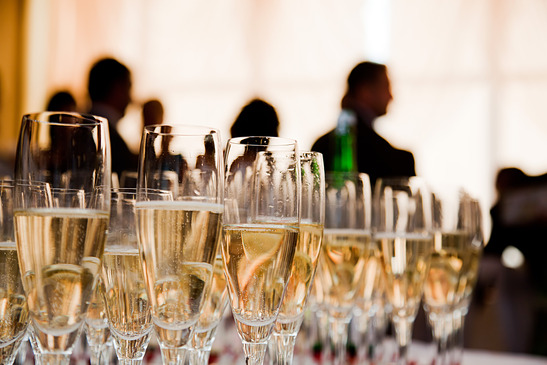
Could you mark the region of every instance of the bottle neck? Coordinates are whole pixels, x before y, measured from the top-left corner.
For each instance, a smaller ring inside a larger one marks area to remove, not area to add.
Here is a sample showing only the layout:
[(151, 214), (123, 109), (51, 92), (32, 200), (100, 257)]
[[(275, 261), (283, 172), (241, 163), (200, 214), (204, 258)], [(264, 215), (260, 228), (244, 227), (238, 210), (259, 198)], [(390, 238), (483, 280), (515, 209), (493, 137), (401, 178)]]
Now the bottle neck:
[(358, 172), (356, 148), (356, 127), (357, 121), (356, 114), (352, 111), (347, 109), (343, 109), (340, 114), (335, 131), (335, 145), (333, 163), (333, 170), (337, 172)]

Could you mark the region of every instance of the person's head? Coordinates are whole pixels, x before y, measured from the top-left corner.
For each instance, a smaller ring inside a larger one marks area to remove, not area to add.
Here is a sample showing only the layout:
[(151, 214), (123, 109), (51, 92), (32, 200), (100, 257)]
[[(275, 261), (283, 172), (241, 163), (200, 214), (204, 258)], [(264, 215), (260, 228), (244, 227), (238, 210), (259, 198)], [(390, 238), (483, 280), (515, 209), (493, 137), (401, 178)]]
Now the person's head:
[(118, 61), (112, 58), (103, 58), (96, 62), (90, 70), (88, 81), (88, 92), (92, 103), (100, 102), (108, 105), (116, 110), (123, 115), (131, 100), (131, 74), (129, 69), (124, 65)]
[(164, 113), (164, 109), (162, 104), (159, 100), (154, 99), (147, 101), (143, 104), (142, 111), (143, 123), (145, 127), (149, 125), (156, 124), (161, 124), (163, 121)]
[(75, 112), (77, 109), (77, 107), (75, 99), (71, 93), (67, 91), (60, 91), (53, 94), (50, 98), (47, 104), (46, 109), (48, 111), (60, 111)]
[(508, 190), (516, 188), (521, 187), (528, 181), (529, 181), (529, 177), (520, 169), (515, 167), (507, 167), (499, 170), (496, 179), (495, 185), (498, 192), (502, 192)]
[(376, 116), (380, 116), (386, 114), (388, 105), (392, 99), (390, 80), (388, 74), (386, 65), (366, 61), (358, 64), (351, 70), (347, 80), (347, 90), (342, 103), (342, 107), (363, 106), (369, 108)]
[(232, 137), (257, 136), (270, 136), (277, 137), (278, 133), (279, 121), (277, 113), (274, 107), (261, 99), (253, 99), (246, 105), (242, 109), (232, 126), (230, 132)]

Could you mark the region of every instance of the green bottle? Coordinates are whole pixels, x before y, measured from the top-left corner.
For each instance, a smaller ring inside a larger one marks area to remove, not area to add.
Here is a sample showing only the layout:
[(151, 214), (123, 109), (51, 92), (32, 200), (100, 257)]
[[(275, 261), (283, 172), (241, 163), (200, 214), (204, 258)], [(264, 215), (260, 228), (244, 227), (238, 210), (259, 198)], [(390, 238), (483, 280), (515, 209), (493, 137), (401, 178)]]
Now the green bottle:
[(336, 172), (357, 172), (358, 170), (356, 148), (356, 129), (357, 119), (355, 114), (352, 110), (342, 109), (341, 113), (340, 113), (335, 131), (334, 149), (333, 164), (332, 169)]

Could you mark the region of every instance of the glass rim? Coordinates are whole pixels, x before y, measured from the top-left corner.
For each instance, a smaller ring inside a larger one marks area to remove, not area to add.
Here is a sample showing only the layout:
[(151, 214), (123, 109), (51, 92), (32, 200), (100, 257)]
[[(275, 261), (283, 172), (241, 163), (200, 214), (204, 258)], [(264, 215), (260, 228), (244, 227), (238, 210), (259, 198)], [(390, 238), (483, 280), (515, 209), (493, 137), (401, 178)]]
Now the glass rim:
[[(91, 114), (81, 113), (76, 112), (54, 111), (44, 111), (42, 112), (37, 112), (25, 114), (23, 117), (23, 121), (30, 121), (54, 125), (86, 126), (95, 125), (108, 124), (107, 118)], [(66, 116), (79, 119), (81, 122), (77, 123), (77, 124), (69, 122), (46, 120), (55, 115)]]
[(320, 156), (323, 157), (323, 155), (321, 152), (313, 151), (300, 151), (300, 158), (312, 158)]
[[(220, 135), (220, 132), (217, 128), (200, 125), (183, 124), (171, 123), (162, 123), (158, 124), (147, 125), (144, 129), (145, 133), (160, 135), (185, 136), (195, 136)], [(170, 128), (170, 131), (162, 131), (166, 128)]]
[[(265, 146), (297, 146), (297, 140), (289, 138), (282, 137), (266, 136), (245, 136), (243, 137), (236, 137), (228, 139), (228, 144), (231, 145), (256, 146), (262, 147)], [(261, 140), (266, 140), (276, 142), (270, 145), (270, 143), (266, 144), (262, 143), (254, 142), (251, 141), (258, 141)], [(250, 143), (241, 143), (248, 139)]]

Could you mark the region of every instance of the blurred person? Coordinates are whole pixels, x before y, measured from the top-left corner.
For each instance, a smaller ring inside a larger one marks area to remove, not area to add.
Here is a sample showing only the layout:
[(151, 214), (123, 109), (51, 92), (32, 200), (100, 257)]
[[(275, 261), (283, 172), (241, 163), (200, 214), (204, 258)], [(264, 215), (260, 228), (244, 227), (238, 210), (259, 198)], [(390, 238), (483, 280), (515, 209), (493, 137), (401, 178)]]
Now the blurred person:
[(112, 163), (112, 172), (116, 172), (119, 177), (123, 171), (136, 171), (138, 164), (138, 156), (132, 153), (117, 129), (118, 124), (121, 118), (125, 115), (126, 109), (131, 101), (131, 90), (132, 84), (131, 73), (127, 66), (112, 58), (104, 58), (97, 61), (90, 69), (88, 80), (88, 91), (91, 102), (90, 114), (104, 117), (108, 119), (110, 136)]
[(58, 111), (77, 112), (77, 104), (75, 98), (69, 91), (63, 90), (56, 92), (50, 97), (46, 107), (46, 111)]
[(485, 247), (483, 260), (496, 260), (497, 270), (479, 276), (475, 305), (483, 311), (492, 302), (498, 306), (506, 349), (515, 352), (529, 352), (543, 356), (547, 355), (547, 333), (544, 329), (547, 325), (547, 267), (544, 263), (544, 259), (547, 255), (547, 247), (541, 241), (547, 234), (547, 174), (532, 176), (515, 167), (499, 169), (496, 179), (497, 198), (490, 211), (492, 224), (489, 242)]
[(163, 105), (160, 100), (154, 99), (150, 99), (143, 104), (142, 109), (142, 113), (143, 127), (150, 125), (163, 123), (164, 115), (164, 109)]
[(260, 136), (278, 137), (279, 119), (276, 111), (274, 107), (262, 99), (256, 98), (248, 102), (242, 109), (230, 129), (231, 137)]
[[(378, 178), (383, 177), (406, 176), (415, 176), (415, 161), (412, 153), (394, 147), (374, 130), (374, 123), (377, 117), (385, 115), (389, 104), (392, 100), (391, 87), (386, 65), (366, 61), (358, 64), (351, 70), (347, 79), (347, 88), (341, 102), (341, 108), (353, 111), (357, 117), (356, 134), (356, 146), (357, 168), (359, 172), (368, 173), (373, 187)], [(335, 141), (335, 130), (333, 129), (318, 139), (312, 146), (312, 150), (323, 153), (326, 171), (332, 171)]]

